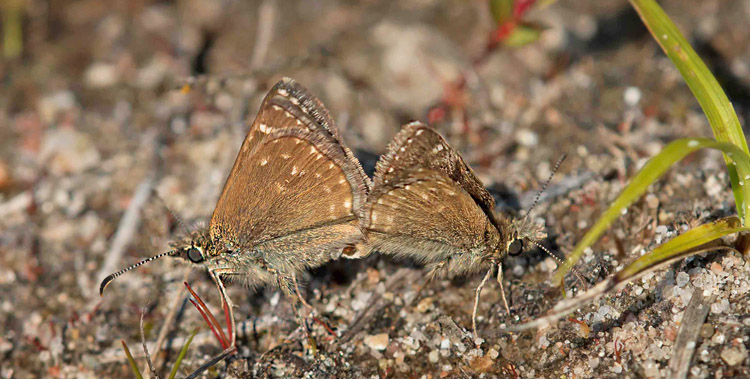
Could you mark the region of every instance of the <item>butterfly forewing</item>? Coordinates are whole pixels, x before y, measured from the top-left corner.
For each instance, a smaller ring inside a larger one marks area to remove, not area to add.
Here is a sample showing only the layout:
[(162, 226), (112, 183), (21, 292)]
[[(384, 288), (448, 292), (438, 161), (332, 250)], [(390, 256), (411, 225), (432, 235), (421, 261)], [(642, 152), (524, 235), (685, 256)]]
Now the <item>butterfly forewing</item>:
[(291, 80), (285, 78), (269, 92), (247, 136), (227, 181), (211, 220), (211, 233), (213, 237), (228, 238), (250, 248), (274, 241), (284, 247), (286, 254), (298, 254), (309, 249), (305, 246), (294, 245), (295, 235), (304, 240), (309, 236), (322, 235), (321, 242), (310, 245), (325, 250), (337, 250), (360, 239), (359, 220), (367, 194), (368, 180), (349, 150), (342, 145), (328, 114), (319, 101)]

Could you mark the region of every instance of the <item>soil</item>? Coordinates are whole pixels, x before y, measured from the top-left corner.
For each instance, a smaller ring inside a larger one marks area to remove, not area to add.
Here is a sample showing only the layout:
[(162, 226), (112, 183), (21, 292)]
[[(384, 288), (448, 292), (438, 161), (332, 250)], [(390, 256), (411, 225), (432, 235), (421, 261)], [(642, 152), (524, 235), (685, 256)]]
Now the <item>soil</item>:
[[(344, 138), (371, 175), (378, 156), (403, 122), (428, 119), (463, 154), (506, 212), (524, 212), (562, 155), (568, 154), (532, 216), (547, 227), (546, 246), (561, 257), (567, 254), (646, 160), (675, 138), (712, 136), (709, 125), (693, 95), (626, 1), (560, 2), (532, 9), (523, 19), (545, 27), (539, 40), (520, 48), (499, 47), (476, 66), (471, 62), (482, 54), (493, 25), (486, 1), (399, 1), (150, 1), (125, 2), (20, 0), (22, 54), (0, 60), (0, 326), (0, 378), (53, 377), (132, 377), (120, 340), (126, 341), (142, 370), (146, 368), (139, 327), (142, 309), (145, 335), (159, 374), (166, 378), (187, 336), (199, 329), (177, 374), (184, 377), (222, 349), (190, 302), (182, 281), (188, 281), (222, 320), (217, 291), (206, 273), (165, 257), (121, 276), (100, 298), (97, 287), (104, 276), (169, 248), (169, 242), (208, 220), (248, 126), (267, 90), (283, 76), (294, 77), (325, 102)], [(239, 324), (237, 354), (203, 374), (208, 377), (521, 377), (525, 378), (668, 377), (671, 364), (686, 368), (688, 377), (750, 377), (750, 262), (737, 252), (705, 252), (643, 277), (581, 309), (550, 327), (519, 333), (496, 333), (496, 328), (538, 318), (563, 298), (552, 280), (557, 262), (536, 249), (504, 262), (505, 288), (512, 314), (505, 312), (496, 281), (485, 286), (479, 309), (479, 342), (471, 336), (471, 313), (475, 290), (483, 275), (434, 280), (416, 297), (427, 273), (416, 263), (375, 255), (362, 260), (337, 260), (308, 274), (304, 293), (320, 317), (307, 319), (309, 338), (300, 328), (290, 302), (277, 289), (229, 285)], [(584, 256), (577, 266), (592, 286), (665, 241), (693, 227), (735, 213), (727, 172), (719, 153), (703, 152), (689, 156), (649, 189)], [(750, 2), (738, 0), (670, 0), (660, 2), (717, 76), (745, 124), (750, 111)], [(466, 77), (465, 91), (451, 91), (450, 82)], [(158, 353), (154, 343), (165, 324), (166, 341)], [(680, 365), (677, 353), (693, 348), (689, 361)], [(575, 293), (581, 286), (570, 275), (565, 288)], [(709, 308), (683, 323), (687, 312)], [(429, 111), (445, 100), (442, 114)], [(9, 16), (15, 1), (0, 7)]]

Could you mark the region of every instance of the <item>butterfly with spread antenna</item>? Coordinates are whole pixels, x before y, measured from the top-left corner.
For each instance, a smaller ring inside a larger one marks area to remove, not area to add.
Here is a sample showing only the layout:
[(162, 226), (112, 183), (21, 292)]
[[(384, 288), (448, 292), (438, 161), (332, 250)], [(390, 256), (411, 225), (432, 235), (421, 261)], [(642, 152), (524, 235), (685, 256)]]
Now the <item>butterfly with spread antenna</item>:
[[(291, 299), (294, 292), (305, 305), (297, 287), (297, 276), (309, 269), (320, 266), (348, 251), (362, 238), (361, 222), (370, 182), (356, 158), (344, 144), (328, 112), (322, 103), (292, 79), (284, 78), (275, 85), (266, 96), (238, 154), (207, 228), (194, 232), (173, 244), (173, 250), (145, 260), (105, 278), (101, 284), (100, 293), (114, 279), (129, 270), (166, 255), (179, 257), (206, 269), (219, 290), (223, 304), (229, 310), (231, 330), (236, 331), (231, 299), (227, 296), (223, 280), (239, 279), (252, 286), (267, 284), (278, 285)], [(194, 375), (216, 363), (234, 351), (237, 335), (233, 332), (230, 337), (230, 346), (221, 354), (203, 365)]]
[(358, 254), (366, 255), (373, 251), (398, 256), (408, 257), (425, 264), (430, 271), (429, 279), (440, 273), (455, 275), (468, 274), (489, 269), (476, 290), (472, 319), (473, 337), (478, 338), (476, 328), (476, 316), (480, 292), (497, 266), (497, 279), (506, 311), (510, 313), (502, 283), (502, 261), (508, 255), (521, 254), (524, 240), (547, 251), (538, 241), (546, 237), (541, 227), (526, 218), (516, 220), (495, 211), (495, 201), (457, 151), (452, 148), (436, 130), (419, 122), (414, 122), (404, 126), (387, 147), (387, 151), (377, 163), (372, 189), (364, 211), (365, 240), (359, 244)]

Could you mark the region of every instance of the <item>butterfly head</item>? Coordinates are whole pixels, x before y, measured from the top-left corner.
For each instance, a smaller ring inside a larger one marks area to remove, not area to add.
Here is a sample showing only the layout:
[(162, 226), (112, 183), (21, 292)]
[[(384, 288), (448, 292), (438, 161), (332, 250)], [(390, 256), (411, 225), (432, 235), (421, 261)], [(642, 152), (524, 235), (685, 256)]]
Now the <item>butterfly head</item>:
[(174, 256), (181, 258), (192, 264), (204, 267), (210, 271), (218, 270), (223, 271), (232, 267), (237, 263), (235, 257), (233, 244), (221, 234), (212, 237), (208, 229), (202, 229), (189, 234), (172, 244)]
[(527, 217), (521, 219), (515, 220), (509, 222), (507, 238), (506, 238), (503, 252), (500, 256), (508, 255), (513, 256), (517, 256), (524, 252), (525, 248), (529, 245), (538, 245), (538, 242), (546, 237), (542, 225), (536, 224)]

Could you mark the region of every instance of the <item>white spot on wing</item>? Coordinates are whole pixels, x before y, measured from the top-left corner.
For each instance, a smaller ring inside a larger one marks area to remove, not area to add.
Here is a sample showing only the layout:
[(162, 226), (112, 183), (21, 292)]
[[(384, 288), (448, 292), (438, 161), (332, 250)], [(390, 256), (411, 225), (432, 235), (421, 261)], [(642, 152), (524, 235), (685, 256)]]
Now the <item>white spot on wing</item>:
[(296, 175), (298, 171), (297, 167), (298, 166), (294, 165), (291, 172), (291, 175)]
[(351, 202), (350, 200), (346, 200), (345, 202), (344, 200), (344, 208), (348, 210), (349, 209), (351, 208)]
[(262, 158), (260, 162), (260, 166), (264, 166), (268, 163), (268, 159), (266, 158)]
[(271, 129), (265, 124), (261, 123), (259, 126), (259, 130), (263, 133), (267, 134), (270, 133)]
[(283, 153), (285, 154), (280, 154), (281, 158), (286, 159), (288, 159), (292, 156), (288, 154)]
[(278, 94), (280, 94), (282, 96), (287, 97), (289, 94), (287, 90), (282, 88), (278, 90)]
[(291, 97), (290, 100), (294, 105), (299, 105), (300, 103), (299, 99), (295, 97)]
[(417, 131), (416, 134), (417, 136), (421, 135), (424, 131), (425, 130), (421, 129)]
[(444, 148), (442, 144), (440, 144), (436, 146), (435, 148), (436, 152), (437, 150), (438, 152), (443, 150)]
[(279, 106), (274, 104), (273, 106), (272, 104), (272, 109), (276, 110), (277, 111), (282, 111), (283, 109), (283, 108)]

